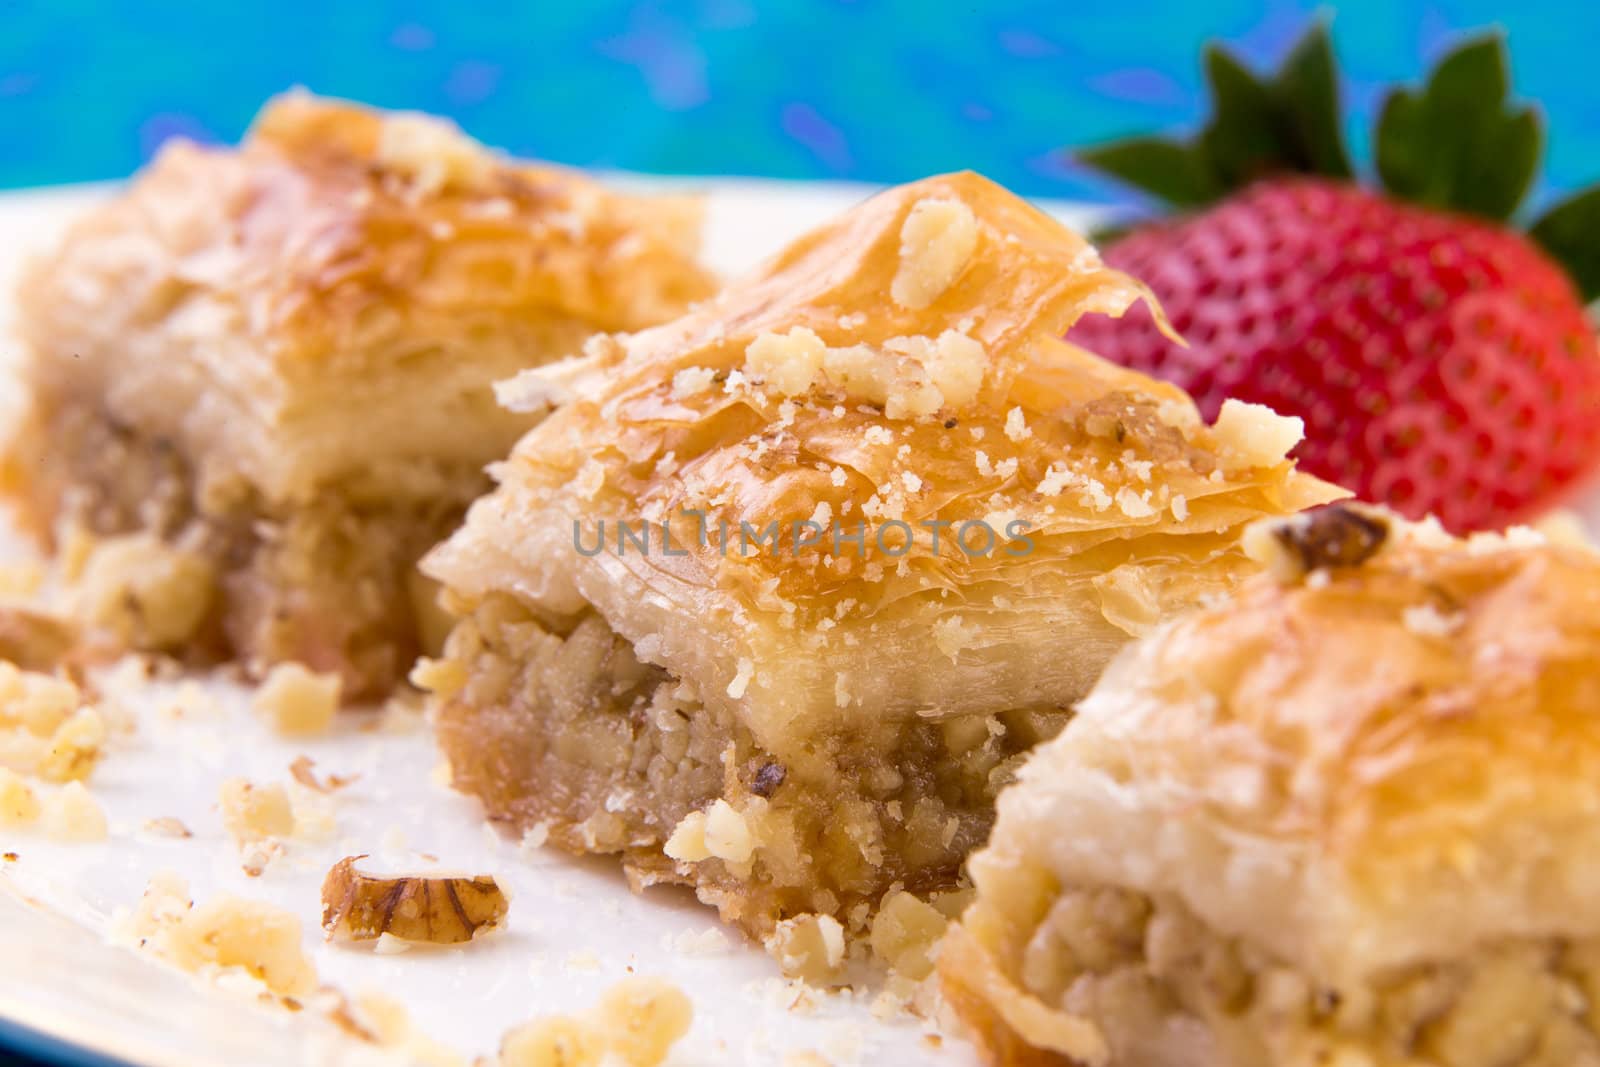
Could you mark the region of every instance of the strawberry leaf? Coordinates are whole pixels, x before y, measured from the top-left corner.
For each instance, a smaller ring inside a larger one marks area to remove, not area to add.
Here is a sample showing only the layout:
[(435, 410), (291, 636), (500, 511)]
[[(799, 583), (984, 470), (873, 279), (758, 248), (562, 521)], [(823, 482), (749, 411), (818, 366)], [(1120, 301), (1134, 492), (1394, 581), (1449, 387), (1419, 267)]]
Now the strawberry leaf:
[(1281, 135), (1281, 109), (1271, 89), (1222, 48), (1212, 45), (1205, 50), (1205, 66), (1214, 101), (1214, 115), (1197, 139), (1196, 147), (1226, 190), (1238, 188), (1267, 173), (1298, 168), (1292, 143)]
[(1530, 227), (1529, 234), (1543, 249), (1564, 266), (1575, 282), (1584, 301), (1588, 302), (1600, 297), (1600, 242), (1596, 242), (1595, 235), (1600, 232), (1600, 184), (1581, 192), (1553, 208)]
[(1376, 134), (1375, 155), (1378, 173), (1386, 189), (1397, 197), (1441, 209), (1460, 211), (1498, 220), (1509, 218), (1525, 195), (1535, 173), (1543, 142), (1539, 119), (1530, 108), (1507, 110), (1508, 76), (1504, 41), (1498, 34), (1471, 39), (1441, 61), (1421, 91), (1395, 90), (1384, 102)]
[(1329, 32), (1325, 23), (1318, 23), (1301, 38), (1280, 69), (1275, 84), (1275, 92), (1286, 108), (1291, 121), (1289, 129), (1298, 142), (1305, 169), (1312, 173), (1339, 178), (1350, 178), (1352, 174), (1342, 138), (1336, 67)]
[(1178, 207), (1198, 207), (1213, 201), (1222, 192), (1202, 156), (1190, 146), (1157, 138), (1137, 138), (1081, 151), (1075, 157), (1082, 163)]
[(1192, 143), (1146, 138), (1110, 144), (1078, 153), (1079, 161), (1182, 208), (1201, 207), (1257, 179), (1279, 173), (1312, 173), (1344, 178), (1351, 174), (1340, 135), (1338, 92), (1327, 27), (1318, 22), (1295, 47), (1272, 79), (1260, 78), (1218, 45), (1207, 46), (1204, 63), (1213, 99), (1213, 115)]

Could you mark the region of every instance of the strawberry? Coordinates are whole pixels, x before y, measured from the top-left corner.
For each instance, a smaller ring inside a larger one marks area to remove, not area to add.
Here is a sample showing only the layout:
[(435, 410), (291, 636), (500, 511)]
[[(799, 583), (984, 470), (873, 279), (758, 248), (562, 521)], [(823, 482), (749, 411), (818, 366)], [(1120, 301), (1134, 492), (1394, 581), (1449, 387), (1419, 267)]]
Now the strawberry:
[(1183, 349), (1164, 338), (1146, 311), (1117, 320), (1093, 315), (1074, 328), (1072, 340), (1115, 361), (1188, 388), (1209, 418), (1228, 396), (1260, 403), (1305, 419), (1307, 435), (1297, 454), (1303, 467), (1416, 518), (1431, 513), (1456, 532), (1497, 527), (1535, 515), (1600, 463), (1600, 349), (1582, 303), (1600, 293), (1600, 186), (1577, 195), (1522, 233), (1505, 224), (1533, 177), (1541, 135), (1532, 110), (1506, 111), (1505, 49), (1498, 38), (1479, 38), (1444, 59), (1421, 92), (1396, 91), (1382, 109), (1375, 156), (1382, 189), (1357, 184), (1341, 144), (1333, 64), (1326, 31), (1318, 26), (1300, 43), (1274, 80), (1260, 80), (1218, 48), (1206, 57), (1218, 113), (1192, 144), (1142, 140), (1095, 149), (1079, 157), (1091, 165), (1156, 193), (1188, 213), (1137, 225), (1104, 249), (1107, 261), (1147, 281), (1190, 346)]

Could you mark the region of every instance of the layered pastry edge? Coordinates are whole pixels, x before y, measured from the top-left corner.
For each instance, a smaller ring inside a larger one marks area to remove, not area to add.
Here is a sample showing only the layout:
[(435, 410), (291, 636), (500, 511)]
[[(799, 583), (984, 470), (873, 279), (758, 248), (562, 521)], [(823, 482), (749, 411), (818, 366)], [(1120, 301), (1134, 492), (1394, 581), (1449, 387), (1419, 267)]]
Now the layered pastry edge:
[(712, 292), (712, 279), (694, 260), (699, 208), (693, 198), (621, 196), (575, 173), (500, 158), (441, 120), (419, 115), (388, 114), (295, 93), (269, 103), (238, 150), (172, 143), (115, 198), (88, 211), (53, 253), (30, 266), (18, 289), (28, 409), (8, 441), (5, 486), (26, 524), (58, 548), (109, 538), (117, 555), (151, 543), (152, 569), (166, 563), (184, 572), (185, 606), (152, 625), (120, 620), (129, 643), (170, 651), (189, 646), (258, 663), (293, 658), (344, 674), (348, 696), (381, 696), (415, 657), (432, 598), (414, 575), (415, 558), (449, 531), (488, 482), (482, 472), (533, 420), (495, 405), (491, 384), (528, 366), (573, 354), (595, 330), (634, 329), (669, 317)]
[[(575, 851), (620, 852), (637, 881), (687, 881), (745, 931), (770, 940), (804, 920), (846, 933), (863, 928), (880, 898), (902, 889), (934, 897), (958, 888), (961, 859), (986, 836), (993, 796), (1027, 748), (1054, 733), (1110, 654), (1133, 633), (1226, 588), (1255, 567), (1235, 544), (1245, 522), (1336, 498), (1338, 490), (1292, 471), (1293, 421), (1236, 404), (1216, 428), (1204, 426), (1182, 392), (1116, 368), (1057, 340), (1079, 313), (1122, 310), (1143, 291), (1101, 265), (1083, 240), (976, 175), (950, 175), (889, 191), (799, 241), (705, 306), (657, 329), (593, 341), (582, 359), (524, 375), (501, 391), (511, 403), (561, 405), (495, 469), (499, 487), (473, 507), (463, 528), (423, 563), (463, 622), (418, 679), (434, 691), (440, 734), (457, 786), (483, 800), (491, 818)], [(999, 532), (1024, 512), (1040, 521), (1029, 550), (1000, 535), (991, 552), (895, 553), (869, 541), (862, 554), (805, 556), (795, 520), (980, 521)], [(598, 518), (656, 522), (655, 552), (595, 550)], [(776, 521), (777, 540), (754, 551), (709, 532)]]
[[(1173, 622), (1121, 654), (1063, 735), (1037, 751), (1004, 797), (990, 844), (970, 860), (977, 899), (940, 950), (944, 990), (991, 1063), (1249, 1067), (1347, 1063), (1386, 1067), (1539, 1067), (1600, 1062), (1600, 945), (1593, 918), (1595, 759), (1600, 560), (1589, 547), (1548, 543), (1527, 531), (1460, 541), (1375, 511), (1335, 508), (1354, 522), (1321, 516), (1257, 529), (1252, 544), (1278, 577), (1256, 577), (1226, 602)], [(1384, 543), (1365, 560), (1376, 525)]]

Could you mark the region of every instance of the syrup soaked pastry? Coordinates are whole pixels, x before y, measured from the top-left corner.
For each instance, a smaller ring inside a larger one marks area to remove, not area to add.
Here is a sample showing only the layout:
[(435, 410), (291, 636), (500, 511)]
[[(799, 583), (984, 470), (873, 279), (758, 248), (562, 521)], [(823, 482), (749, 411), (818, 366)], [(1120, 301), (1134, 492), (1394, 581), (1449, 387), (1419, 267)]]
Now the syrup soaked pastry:
[(11, 450), (8, 481), (41, 534), (142, 537), (185, 555), (181, 596), (192, 610), (167, 614), (178, 626), (133, 627), (133, 642), (178, 649), (197, 644), (256, 663), (292, 659), (344, 674), (347, 696), (377, 695), (410, 666), (431, 594), (414, 577), (416, 559), (457, 523), (467, 503), (489, 487), (481, 467), (502, 456), (532, 421), (496, 406), (490, 384), (526, 367), (575, 354), (594, 331), (633, 330), (673, 317), (713, 288), (693, 258), (699, 230), (695, 201), (619, 196), (574, 173), (501, 159), (439, 120), (408, 114), (388, 115), (295, 93), (269, 103), (238, 150), (173, 143), (118, 196), (91, 211), (23, 281), (19, 300), (32, 419)]
[(1275, 572), (1244, 584), (1233, 598), (1157, 630), (1119, 656), (1061, 736), (1036, 751), (1003, 797), (991, 842), (969, 862), (978, 898), (940, 953), (946, 995), (977, 1034), (989, 1063), (1159, 1067), (1572, 1067), (1600, 1064), (1600, 592), (1600, 555), (1523, 532), (1454, 542), (1437, 529), (1337, 506), (1252, 533)]
[(667, 326), (591, 342), (583, 359), (524, 374), (501, 390), (514, 405), (562, 404), (497, 467), (498, 487), (424, 564), (461, 618), (442, 660), (425, 664), (417, 678), (436, 693), (439, 734), (459, 788), (481, 799), (491, 817), (575, 851), (619, 853), (637, 883), (686, 882), (748, 932), (765, 937), (780, 920), (818, 914), (856, 931), (891, 886), (930, 894), (955, 886), (963, 856), (987, 837), (993, 797), (1025, 750), (1056, 732), (1116, 649), (1175, 611), (1222, 592), (1255, 568), (1236, 543), (1243, 525), (1343, 495), (1286, 460), (1299, 422), (1236, 404), (1208, 428), (1182, 391), (1115, 367), (1058, 339), (1085, 312), (1120, 313), (1145, 290), (1102, 264), (1082, 238), (976, 174), (954, 174), (892, 189), (804, 237), (715, 299)]

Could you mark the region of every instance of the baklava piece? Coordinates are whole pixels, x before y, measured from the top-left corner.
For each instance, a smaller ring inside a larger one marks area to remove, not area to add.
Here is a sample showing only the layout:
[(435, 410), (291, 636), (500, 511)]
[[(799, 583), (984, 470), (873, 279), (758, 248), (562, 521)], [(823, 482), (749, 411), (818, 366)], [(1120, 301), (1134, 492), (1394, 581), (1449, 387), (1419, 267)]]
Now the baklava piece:
[(133, 605), (112, 622), (129, 643), (168, 650), (196, 646), (256, 664), (292, 659), (342, 674), (347, 699), (380, 695), (413, 661), (432, 597), (414, 578), (414, 561), (454, 526), (469, 501), (489, 487), (482, 466), (501, 457), (532, 420), (497, 407), (490, 385), (521, 369), (576, 353), (594, 331), (634, 330), (675, 316), (713, 287), (694, 259), (699, 211), (694, 200), (621, 197), (574, 173), (501, 159), (438, 119), (373, 111), (296, 94), (270, 102), (239, 149), (173, 143), (121, 193), (72, 228), (59, 249), (28, 272), (18, 296), (32, 418), (10, 450), (7, 484), (39, 533), (81, 546), (90, 535), (91, 604)]
[(987, 837), (993, 796), (1022, 752), (1056, 732), (1117, 647), (1174, 611), (1226, 590), (1254, 567), (1236, 544), (1245, 523), (1343, 495), (1292, 468), (1298, 422), (1238, 404), (1207, 428), (1183, 392), (1115, 367), (1058, 340), (1084, 312), (1118, 313), (1145, 293), (1067, 229), (976, 174), (955, 174), (892, 189), (806, 236), (707, 305), (656, 329), (593, 341), (582, 359), (524, 374), (501, 390), (508, 403), (563, 402), (495, 470), (500, 485), (424, 563), (461, 617), (442, 660), (424, 663), (415, 677), (436, 693), (439, 733), (458, 788), (481, 799), (491, 818), (578, 852), (620, 853), (636, 884), (686, 882), (748, 932), (810, 937), (832, 957), (892, 887), (927, 895), (955, 885), (962, 857)]
[(1600, 555), (1525, 532), (1460, 541), (1338, 506), (1260, 533), (1258, 546), (1278, 564), (1225, 602), (1160, 629), (1118, 657), (1061, 737), (1037, 751), (1002, 798), (991, 843), (969, 862), (978, 897), (939, 956), (947, 997), (974, 1028), (990, 1063), (1152, 1067), (1574, 1067), (1600, 1065)]

